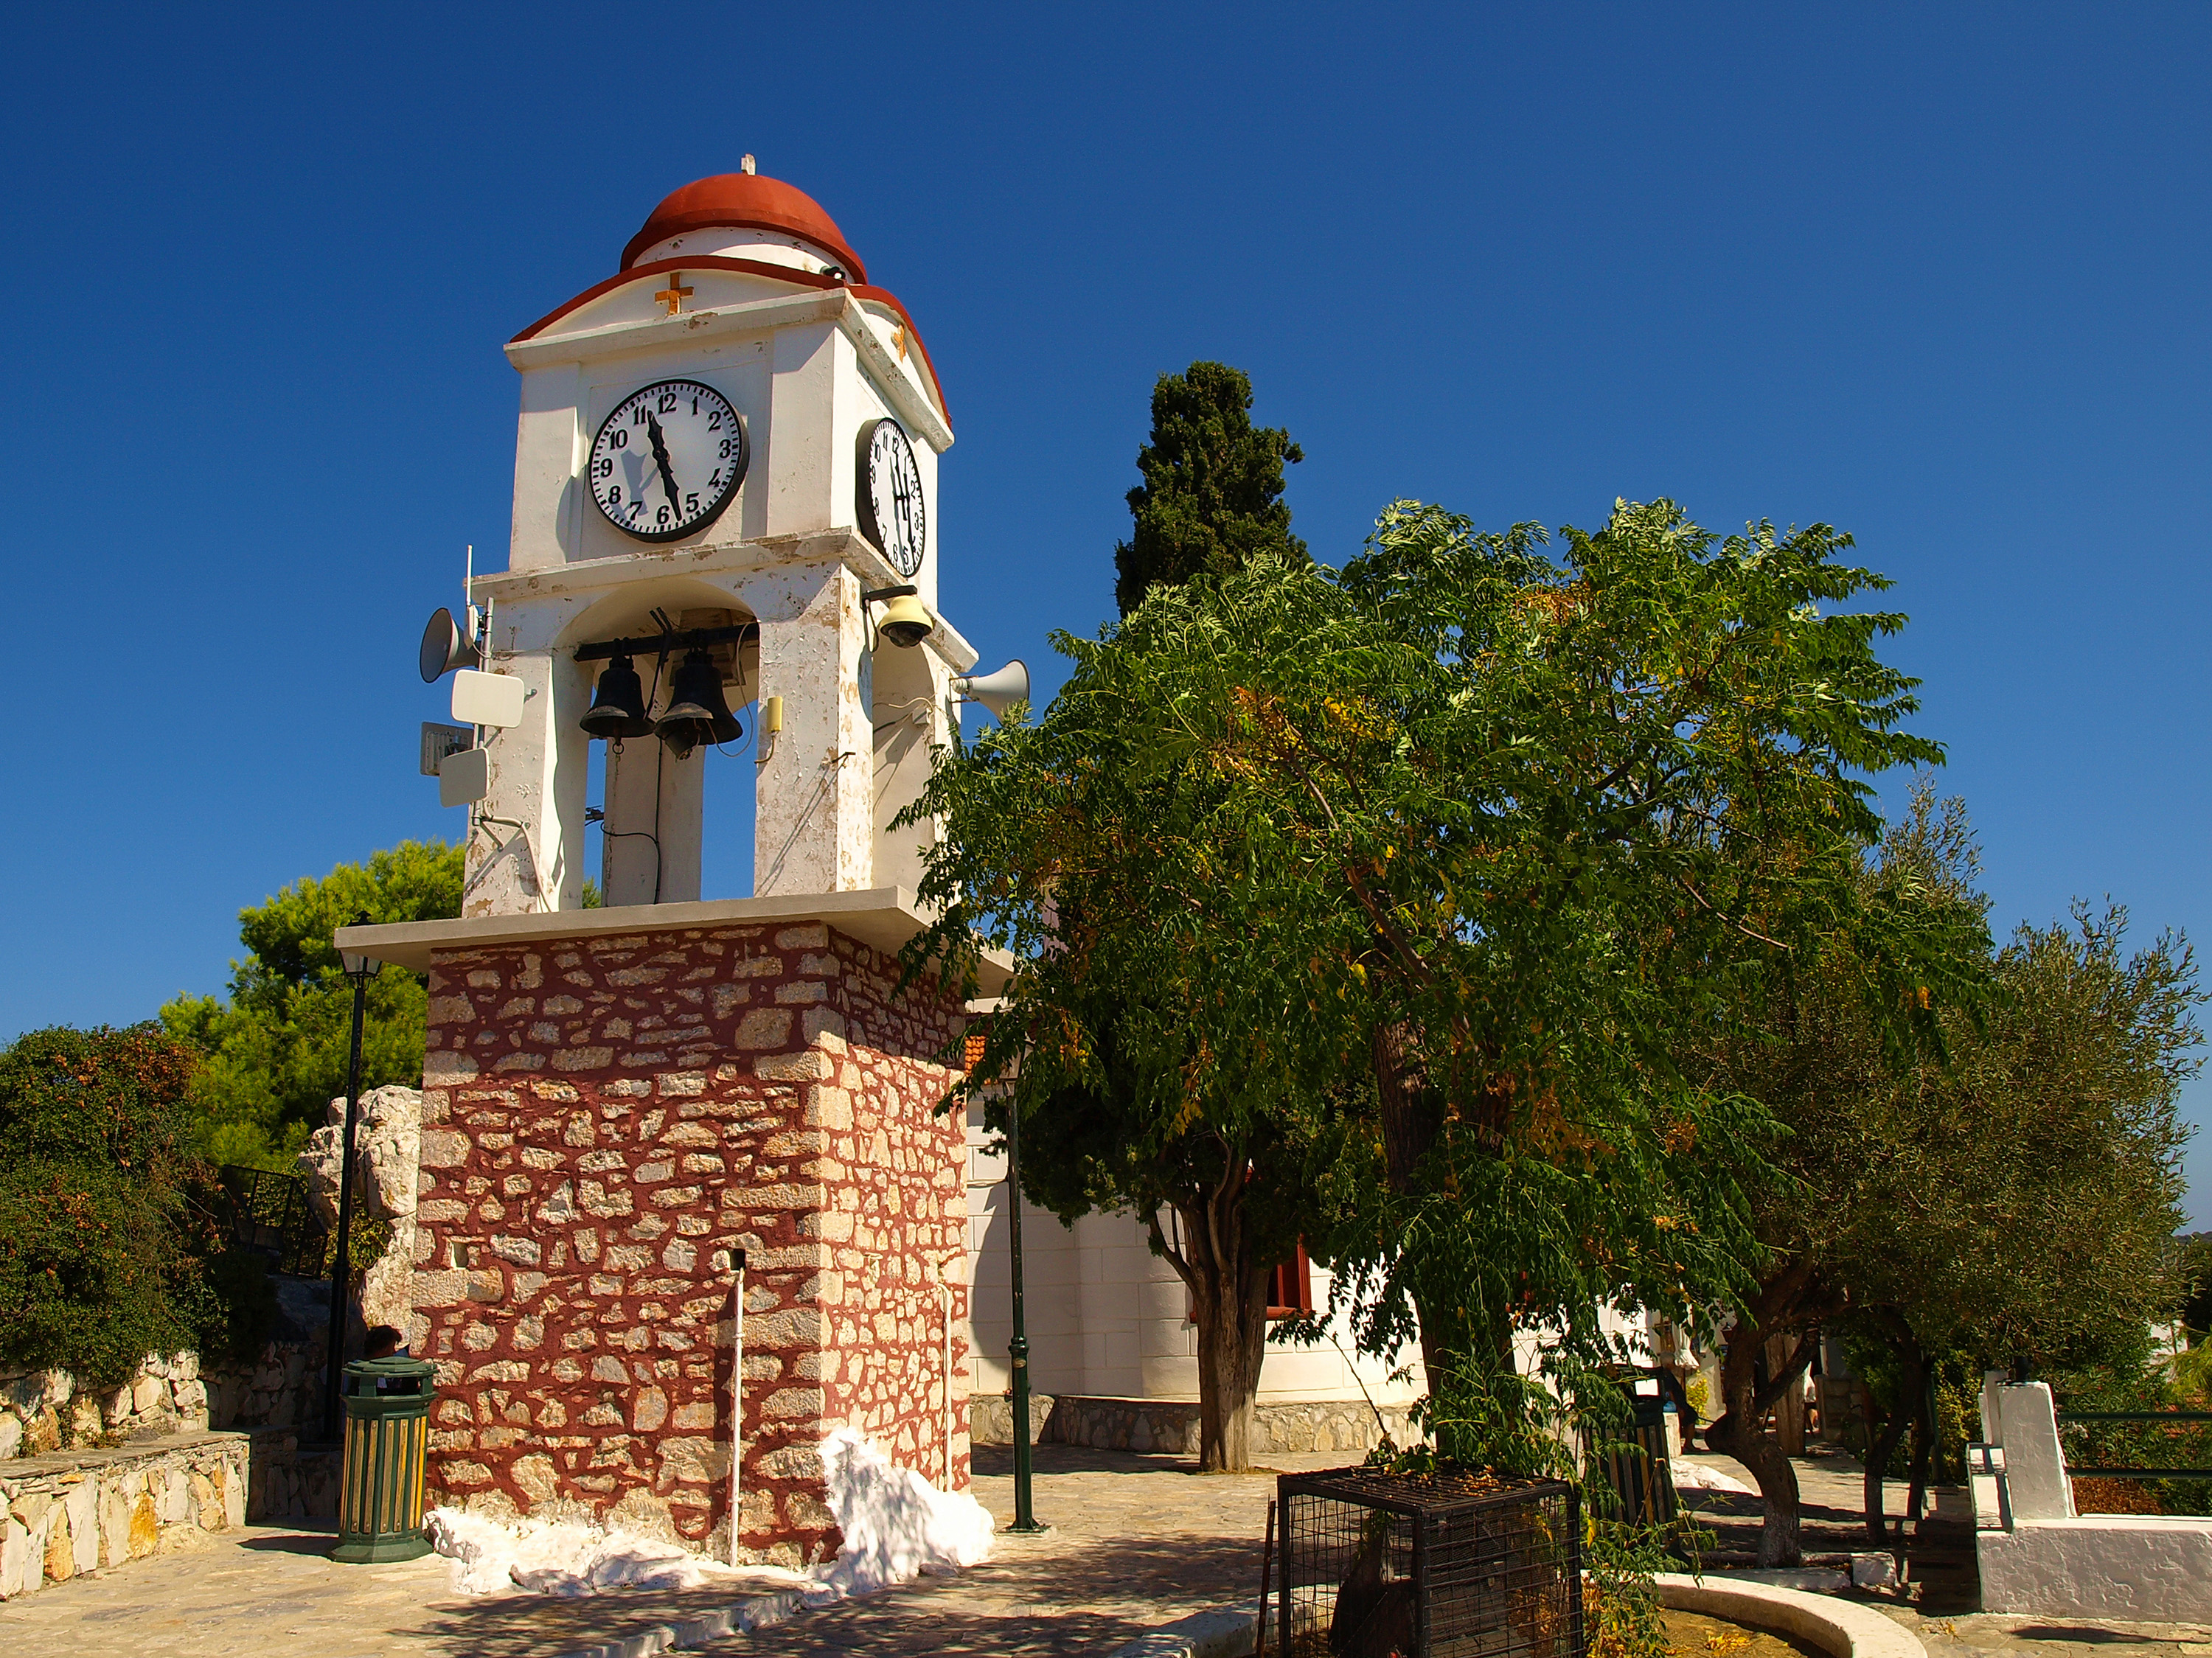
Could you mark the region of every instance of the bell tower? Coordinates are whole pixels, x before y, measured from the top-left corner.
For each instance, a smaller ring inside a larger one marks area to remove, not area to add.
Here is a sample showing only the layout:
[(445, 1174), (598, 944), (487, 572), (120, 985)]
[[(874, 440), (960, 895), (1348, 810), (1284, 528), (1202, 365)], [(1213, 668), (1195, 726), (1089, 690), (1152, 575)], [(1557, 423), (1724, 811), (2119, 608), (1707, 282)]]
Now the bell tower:
[[(465, 915), (573, 910), (593, 872), (611, 908), (700, 900), (703, 768), (750, 765), (756, 789), (755, 896), (848, 892), (915, 885), (921, 847), (892, 839), (887, 826), (914, 797), (952, 721), (950, 680), (974, 665), (975, 653), (938, 611), (938, 460), (954, 440), (941, 387), (914, 321), (894, 295), (867, 283), (866, 266), (823, 209), (793, 185), (747, 171), (699, 180), (665, 197), (624, 249), (621, 269), (521, 331), (505, 348), (521, 380), (508, 569), (475, 580), (471, 598), (489, 616), (484, 666), (527, 686), (520, 722), (486, 732), (487, 791), (470, 815)], [(587, 714), (604, 675), (637, 672), (651, 707), (632, 711), (631, 732), (679, 708), (678, 681), (698, 689), (709, 666), (732, 707), (758, 701), (781, 729), (610, 735), (599, 870), (586, 867)]]
[[(751, 170), (691, 183), (654, 208), (611, 275), (522, 331), (505, 348), (521, 380), (508, 568), (471, 581), (481, 661), (456, 683), (456, 716), (480, 732), (456, 792), (473, 792), (459, 919), (341, 929), (340, 946), (428, 975), (412, 1350), (440, 1366), (428, 1479), (440, 1499), (495, 1516), (592, 1515), (731, 1559), (800, 1564), (840, 1545), (819, 1449), (830, 1430), (849, 1425), (947, 1491), (968, 1485), (965, 1127), (939, 1113), (966, 1017), (957, 986), (901, 976), (898, 950), (925, 928), (914, 898), (927, 831), (889, 827), (921, 789), (963, 688), (994, 708), (1026, 684), (1016, 670), (963, 683), (976, 654), (939, 611), (938, 462), (953, 441), (940, 383), (912, 319), (811, 197)], [(700, 891), (703, 768), (738, 766), (757, 790), (752, 895), (717, 898)], [(582, 908), (590, 744), (605, 743), (603, 907)], [(426, 641), (426, 676), (466, 651)], [(982, 993), (1004, 987), (1004, 961), (985, 963)]]

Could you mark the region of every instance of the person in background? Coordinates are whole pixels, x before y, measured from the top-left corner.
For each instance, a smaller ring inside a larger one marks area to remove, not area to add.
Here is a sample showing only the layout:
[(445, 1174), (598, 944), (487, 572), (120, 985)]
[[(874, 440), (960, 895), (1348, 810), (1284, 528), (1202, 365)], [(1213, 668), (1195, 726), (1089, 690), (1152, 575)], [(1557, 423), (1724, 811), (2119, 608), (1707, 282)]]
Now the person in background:
[(379, 1325), (368, 1330), (365, 1335), (363, 1354), (365, 1359), (375, 1359), (404, 1355), (403, 1333), (398, 1328), (386, 1325)]

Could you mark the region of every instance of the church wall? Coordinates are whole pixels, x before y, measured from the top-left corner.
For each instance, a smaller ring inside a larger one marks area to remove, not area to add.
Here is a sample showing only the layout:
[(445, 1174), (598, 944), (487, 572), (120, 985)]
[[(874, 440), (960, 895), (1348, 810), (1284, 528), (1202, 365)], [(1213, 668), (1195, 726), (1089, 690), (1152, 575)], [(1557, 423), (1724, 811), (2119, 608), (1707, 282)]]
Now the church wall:
[[(1023, 1212), (1026, 1319), (1033, 1388), (1042, 1394), (1173, 1400), (1195, 1400), (1199, 1390), (1195, 1326), (1188, 1320), (1188, 1292), (1166, 1260), (1151, 1254), (1143, 1224), (1130, 1215), (1085, 1215), (1071, 1228), (1026, 1202)], [(1011, 1291), (1006, 1163), (975, 1109), (969, 1114), (968, 1187), (969, 1273), (975, 1297), (973, 1390), (978, 1394), (1004, 1393), (1010, 1384), (1006, 1351), (1011, 1335)], [(1389, 1364), (1355, 1351), (1348, 1320), (1340, 1315), (1328, 1327), (1341, 1347), (1269, 1344), (1262, 1363), (1259, 1399), (1263, 1403), (1289, 1404), (1362, 1398), (1362, 1391), (1383, 1406), (1415, 1400), (1425, 1391), (1416, 1354), (1412, 1381), (1393, 1381)], [(1316, 1306), (1326, 1305), (1331, 1283), (1327, 1269), (1316, 1265), (1310, 1279)]]
[[(419, 1351), (440, 1367), (430, 1482), (444, 1499), (492, 1513), (588, 1514), (665, 1533), (727, 1558), (735, 1250), (745, 1251), (740, 1545), (750, 1556), (794, 1562), (836, 1549), (839, 1536), (822, 1501), (819, 1439), (841, 1423), (865, 1429), (902, 1465), (963, 1489), (968, 1475), (962, 1127), (933, 1110), (954, 1076), (931, 1057), (959, 1028), (959, 1004), (915, 992), (894, 999), (895, 962), (816, 924), (701, 928), (436, 953), (428, 1007), (416, 1309), (429, 1331)], [(948, 1300), (953, 1371), (945, 1375)]]

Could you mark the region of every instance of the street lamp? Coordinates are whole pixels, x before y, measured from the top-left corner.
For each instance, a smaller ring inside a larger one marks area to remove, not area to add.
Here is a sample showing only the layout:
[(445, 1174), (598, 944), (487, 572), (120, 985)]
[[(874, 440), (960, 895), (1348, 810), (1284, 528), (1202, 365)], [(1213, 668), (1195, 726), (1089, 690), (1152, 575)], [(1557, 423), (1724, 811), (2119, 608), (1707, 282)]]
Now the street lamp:
[(1050, 1529), (1036, 1521), (1032, 1513), (1031, 1461), (1030, 1437), (1030, 1382), (1024, 1319), (1018, 1136), (1019, 1103), (1012, 1090), (1006, 1096), (1012, 1331), (1009, 1351), (1012, 1380), (1015, 1517), (1008, 1530), (1018, 1533), (1035, 1533)]
[[(339, 950), (343, 975), (353, 986), (350, 1044), (344, 1117), (340, 1147), (340, 1194), (332, 1273), (328, 1334), (325, 1423), (325, 1438), (335, 1443), (339, 1438), (341, 1400), (340, 1385), (344, 1315), (348, 1307), (349, 1247), (354, 1148), (356, 1126), (367, 983), (381, 964), (370, 955)], [(356, 917), (355, 926), (369, 925), (371, 917), (362, 912)]]

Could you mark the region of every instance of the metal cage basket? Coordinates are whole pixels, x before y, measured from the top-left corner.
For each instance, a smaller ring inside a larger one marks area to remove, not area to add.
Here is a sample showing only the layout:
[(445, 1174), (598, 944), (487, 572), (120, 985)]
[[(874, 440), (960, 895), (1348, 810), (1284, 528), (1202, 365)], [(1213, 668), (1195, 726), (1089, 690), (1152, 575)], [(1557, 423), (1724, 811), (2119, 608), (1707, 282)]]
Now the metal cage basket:
[(1554, 1480), (1504, 1480), (1471, 1474), (1398, 1474), (1352, 1468), (1279, 1477), (1281, 1589), (1276, 1608), (1276, 1652), (1290, 1658), (1586, 1658), (1581, 1587), (1581, 1518), (1574, 1487)]

